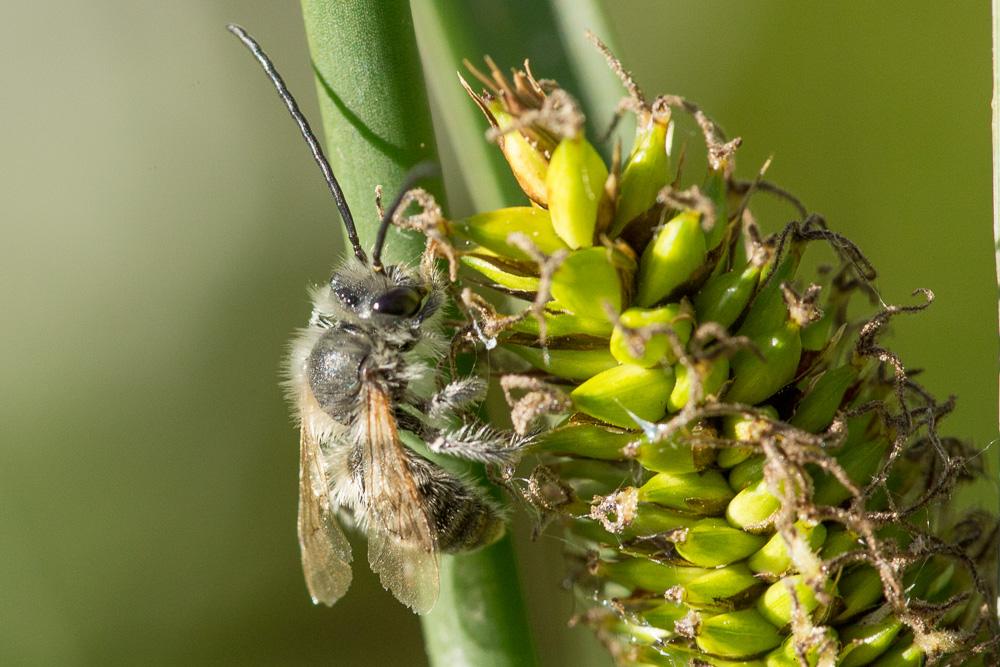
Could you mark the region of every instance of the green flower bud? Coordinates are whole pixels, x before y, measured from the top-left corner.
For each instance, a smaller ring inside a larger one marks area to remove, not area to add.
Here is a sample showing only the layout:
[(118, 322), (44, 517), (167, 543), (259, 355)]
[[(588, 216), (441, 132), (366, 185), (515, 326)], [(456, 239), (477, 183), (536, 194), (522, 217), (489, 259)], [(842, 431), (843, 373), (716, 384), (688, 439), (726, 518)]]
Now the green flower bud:
[(682, 212), (661, 227), (643, 253), (639, 265), (636, 304), (642, 307), (650, 307), (663, 299), (688, 280), (706, 259), (707, 251), (698, 213), (689, 210)]
[(683, 584), (683, 601), (690, 607), (701, 610), (714, 611), (730, 611), (743, 607), (758, 595), (763, 585), (743, 563), (736, 563), (724, 567), (701, 571), (702, 573)]
[(524, 234), (542, 253), (551, 254), (558, 250), (569, 248), (555, 232), (548, 211), (534, 206), (504, 208), (479, 214), (451, 223), (450, 227), (454, 233), (499, 255), (523, 261), (533, 261), (522, 249), (508, 243), (509, 236), (515, 233)]
[[(710, 360), (702, 360), (695, 362), (701, 376), (703, 400), (711, 396), (718, 396), (729, 375), (729, 359), (723, 356)], [(668, 412), (675, 412), (685, 408), (690, 398), (692, 388), (688, 369), (683, 363), (677, 363), (674, 367), (676, 380), (667, 405)]]
[(836, 311), (834, 309), (824, 310), (823, 314), (820, 318), (804, 327), (802, 331), (802, 337), (803, 349), (809, 351), (821, 351), (828, 345), (831, 339), (832, 329)]
[(461, 263), (473, 269), (484, 276), (501, 289), (527, 295), (537, 292), (540, 286), (540, 280), (535, 272), (535, 266), (506, 259), (489, 253), (485, 250), (462, 254), (460, 258)]
[(678, 554), (694, 565), (702, 567), (715, 567), (729, 564), (745, 558), (759, 549), (767, 541), (764, 537), (750, 534), (731, 527), (722, 519), (708, 518), (700, 521), (683, 532), (683, 536), (674, 541), (674, 547)]
[[(765, 667), (802, 667), (796, 651), (794, 636), (789, 636), (780, 647), (767, 655)], [(811, 646), (806, 653), (806, 660), (809, 667), (818, 667), (823, 644), (819, 643)], [(829, 646), (837, 647), (839, 644), (836, 630), (825, 626), (823, 633)]]
[(720, 513), (733, 497), (733, 493), (725, 479), (718, 471), (708, 470), (700, 473), (677, 474), (659, 473), (650, 478), (639, 490), (639, 501), (659, 504), (667, 507), (706, 515)]
[(754, 609), (746, 609), (703, 618), (699, 626), (695, 641), (699, 648), (708, 653), (725, 657), (740, 658), (753, 656), (772, 649), (780, 644), (782, 639), (776, 628), (772, 625)]
[[(833, 456), (845, 471), (849, 479), (857, 485), (866, 483), (877, 471), (889, 447), (887, 440), (882, 438), (871, 441), (860, 439), (854, 442), (848, 441)], [(814, 487), (814, 501), (821, 505), (838, 505), (850, 497), (850, 492), (833, 476), (821, 471), (815, 474)]]
[(730, 524), (739, 528), (755, 532), (768, 529), (773, 515), (780, 507), (780, 501), (771, 493), (765, 480), (761, 480), (757, 484), (746, 487), (735, 496), (726, 508), (726, 517)]
[(816, 433), (820, 432), (829, 426), (847, 391), (856, 380), (858, 375), (857, 369), (849, 364), (825, 372), (799, 403), (795, 413), (789, 421), (791, 425), (806, 431)]
[(705, 182), (704, 193), (713, 204), (715, 208), (715, 223), (711, 230), (706, 231), (706, 246), (708, 251), (712, 251), (721, 244), (726, 235), (728, 224), (727, 188), (725, 172), (726, 168), (723, 164), (717, 169), (711, 169)]
[(563, 456), (574, 456), (604, 460), (621, 460), (625, 458), (623, 450), (628, 444), (636, 440), (638, 434), (631, 432), (614, 430), (600, 425), (582, 423), (576, 424), (570, 423), (549, 431), (537, 438), (533, 446), (536, 450)]
[(869, 565), (859, 565), (842, 575), (838, 583), (838, 590), (842, 603), (842, 607), (835, 617), (834, 622), (839, 624), (874, 606), (882, 599), (883, 593), (882, 582), (876, 570)]
[(715, 322), (725, 327), (729, 327), (738, 320), (749, 302), (758, 283), (761, 268), (751, 263), (740, 269), (736, 269), (711, 277), (704, 285), (694, 298), (694, 305), (699, 322)]
[(594, 376), (573, 390), (570, 395), (577, 410), (608, 423), (625, 428), (637, 428), (636, 417), (653, 423), (665, 416), (667, 399), (674, 382), (673, 370), (669, 368), (646, 369), (629, 364), (610, 368)]
[(548, 195), (548, 205), (553, 226), (557, 234), (573, 249), (589, 247), (593, 245), (601, 200), (605, 193), (604, 187), (608, 174), (607, 168), (598, 153), (586, 139), (581, 136), (562, 140), (553, 152), (546, 176), (546, 188)]
[[(688, 473), (701, 471), (713, 463), (716, 454), (711, 446), (693, 445), (688, 440), (692, 432), (684, 430), (666, 439), (655, 442), (642, 440), (635, 449), (634, 457), (647, 469), (656, 472), (679, 473)], [(697, 426), (692, 430), (697, 433), (703, 431), (705, 427)]]
[[(904, 641), (898, 641), (884, 654), (872, 663), (872, 667), (923, 667), (925, 654), (923, 650), (919, 645), (912, 641), (912, 636), (908, 634)], [(971, 667), (970, 663), (965, 663)]]
[[(607, 318), (588, 318), (569, 313), (553, 313), (546, 311), (543, 315), (546, 325), (546, 338), (551, 339), (573, 336), (590, 336), (598, 338), (606, 338), (611, 335), (613, 326)], [(510, 330), (535, 336), (539, 336), (541, 332), (537, 319), (533, 317), (526, 317), (513, 325)]]
[[(729, 440), (755, 442), (760, 439), (762, 429), (767, 428), (767, 423), (756, 416), (731, 415), (724, 418), (722, 435)], [(717, 459), (718, 464), (723, 468), (731, 468), (747, 460), (756, 450), (751, 447), (734, 446), (720, 449)], [(777, 410), (770, 406), (761, 406), (760, 410), (772, 419), (777, 420), (778, 416)]]
[[(793, 575), (782, 579), (771, 585), (757, 601), (756, 608), (761, 614), (779, 628), (783, 628), (791, 622), (793, 611), (793, 602), (791, 590), (795, 591), (795, 597), (801, 609), (808, 615), (820, 611), (821, 603), (812, 587), (806, 583), (800, 575)], [(831, 595), (835, 590), (835, 586), (828, 581), (825, 592)]]
[(798, 324), (789, 320), (778, 328), (766, 334), (756, 336), (751, 339), (763, 356), (763, 360), (751, 349), (740, 350), (733, 357), (731, 365), (733, 380), (725, 395), (726, 401), (754, 405), (767, 399), (791, 381), (795, 376), (801, 355), (801, 343)]
[(606, 349), (554, 349), (550, 348), (544, 351), (538, 348), (512, 344), (503, 346), (535, 367), (555, 376), (571, 380), (582, 381), (593, 377), (606, 370), (616, 367), (616, 362)]
[(773, 277), (768, 278), (770, 267), (766, 267), (759, 278), (763, 285), (751, 304), (745, 318), (738, 331), (739, 335), (755, 338), (778, 329), (788, 320), (788, 310), (781, 285), (792, 280), (800, 262), (803, 249), (794, 243), (787, 254), (774, 272)]
[(622, 538), (627, 539), (638, 537), (646, 537), (693, 526), (700, 519), (694, 515), (667, 509), (654, 504), (644, 503), (638, 505), (635, 517), (632, 522), (623, 533)]
[(881, 618), (870, 618), (842, 629), (840, 634), (844, 645), (839, 656), (838, 667), (860, 667), (867, 665), (886, 652), (899, 633), (903, 626), (902, 622), (892, 615), (881, 615)]
[(693, 323), (688, 310), (681, 304), (669, 304), (655, 309), (630, 308), (622, 313), (619, 318), (620, 324), (615, 326), (610, 340), (610, 351), (619, 362), (648, 367), (665, 364), (672, 364), (678, 359), (666, 334), (653, 334), (645, 344), (642, 355), (633, 354), (625, 328), (632, 329), (661, 325), (671, 327), (682, 345), (686, 345), (692, 333)]
[(731, 469), (729, 476), (729, 484), (734, 491), (739, 492), (750, 486), (759, 483), (763, 478), (763, 470), (766, 459), (763, 455), (753, 455)]
[(669, 159), (666, 148), (669, 123), (669, 116), (665, 118), (654, 118), (654, 114), (648, 114), (648, 120), (637, 124), (636, 135), (631, 154), (622, 174), (614, 220), (609, 234), (611, 238), (617, 237), (629, 222), (655, 205), (657, 194), (669, 181)]
[(549, 307), (593, 319), (607, 319), (606, 306), (617, 312), (621, 310), (623, 297), (620, 271), (629, 272), (628, 259), (618, 253), (602, 247), (592, 247), (570, 253), (553, 274), (551, 289), (553, 300)]
[(660, 595), (672, 587), (683, 585), (708, 572), (702, 568), (680, 566), (673, 564), (662, 563), (642, 558), (627, 558), (617, 561), (599, 561), (593, 568), (597, 576), (617, 583), (631, 590), (639, 589)]
[[(777, 577), (785, 575), (792, 566), (792, 558), (785, 540), (781, 534), (776, 532), (761, 549), (749, 557), (747, 563), (751, 570), (757, 573)], [(811, 523), (800, 520), (794, 524), (796, 531), (812, 552), (818, 551), (826, 537), (826, 529), (822, 523)]]
[(655, 606), (647, 610), (642, 611), (640, 615), (642, 619), (653, 626), (667, 630), (672, 634), (674, 633), (674, 624), (678, 621), (682, 620), (689, 612), (688, 608), (682, 604), (669, 601), (659, 603)]

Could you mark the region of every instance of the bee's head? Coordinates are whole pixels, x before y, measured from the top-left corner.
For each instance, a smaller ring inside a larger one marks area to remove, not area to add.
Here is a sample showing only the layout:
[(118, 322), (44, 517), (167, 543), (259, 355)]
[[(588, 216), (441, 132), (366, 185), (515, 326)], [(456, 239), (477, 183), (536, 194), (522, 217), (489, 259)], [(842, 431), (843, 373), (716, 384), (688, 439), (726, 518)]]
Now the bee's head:
[(387, 266), (381, 271), (376, 272), (367, 267), (352, 263), (332, 275), (330, 284), (332, 292), (341, 306), (361, 320), (368, 320), (381, 325), (398, 325), (416, 328), (441, 306), (440, 289), (423, 281), (413, 272), (401, 266)]

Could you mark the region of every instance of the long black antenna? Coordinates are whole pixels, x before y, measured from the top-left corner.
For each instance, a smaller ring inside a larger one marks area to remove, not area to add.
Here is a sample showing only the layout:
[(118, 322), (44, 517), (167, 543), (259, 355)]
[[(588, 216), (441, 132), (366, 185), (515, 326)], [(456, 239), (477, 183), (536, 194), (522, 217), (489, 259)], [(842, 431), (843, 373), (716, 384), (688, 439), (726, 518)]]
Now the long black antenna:
[(407, 192), (412, 189), (421, 180), (437, 174), (438, 170), (437, 165), (432, 162), (421, 162), (410, 169), (391, 204), (384, 212), (376, 237), (372, 260), (372, 269), (380, 273), (383, 269), (381, 259), (382, 250), (386, 239), (388, 229), (394, 216)]
[(258, 61), (273, 84), (292, 117), (296, 122), (322, 173), (332, 194), (342, 218), (355, 255), (361, 262), (367, 264), (367, 259), (359, 241), (353, 217), (340, 186), (319, 143), (291, 93), (270, 59), (256, 41), (240, 25), (228, 24), (226, 28), (243, 43)]

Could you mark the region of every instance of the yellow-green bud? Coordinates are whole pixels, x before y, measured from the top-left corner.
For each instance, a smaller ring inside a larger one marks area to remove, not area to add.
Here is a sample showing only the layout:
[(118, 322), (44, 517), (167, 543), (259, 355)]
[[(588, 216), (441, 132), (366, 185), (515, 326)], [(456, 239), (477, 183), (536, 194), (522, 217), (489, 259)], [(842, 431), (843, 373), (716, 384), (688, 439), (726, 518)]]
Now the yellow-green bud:
[[(794, 636), (788, 636), (780, 647), (768, 654), (766, 658), (765, 667), (803, 667), (797, 654)], [(832, 647), (834, 652), (839, 645), (837, 632), (833, 628), (823, 627), (823, 634), (826, 642), (819, 642), (812, 644), (806, 652), (806, 660), (809, 667), (818, 667), (820, 658), (824, 654), (820, 652), (827, 647)]]
[(526, 206), (499, 209), (475, 215), (452, 223), (451, 230), (458, 235), (502, 256), (524, 261), (532, 261), (524, 251), (508, 242), (510, 235), (516, 233), (525, 235), (542, 253), (549, 254), (568, 247), (554, 231), (549, 211), (535, 207)]
[(733, 493), (725, 479), (717, 470), (707, 470), (702, 472), (681, 474), (659, 473), (650, 478), (639, 490), (639, 501), (650, 502), (676, 509), (707, 515), (716, 514), (722, 511), (733, 497)]
[(867, 665), (886, 652), (899, 633), (903, 626), (902, 622), (893, 615), (876, 614), (857, 623), (842, 629), (840, 634), (843, 642), (843, 647), (839, 655), (838, 667), (860, 667)]
[(661, 594), (672, 587), (686, 584), (709, 571), (702, 568), (681, 566), (657, 562), (642, 558), (628, 558), (613, 562), (601, 561), (594, 566), (597, 576), (617, 583), (629, 589), (640, 589), (654, 593)]
[(704, 234), (700, 225), (700, 215), (694, 211), (688, 210), (682, 212), (661, 227), (643, 253), (639, 266), (636, 305), (648, 308), (665, 298), (681, 285), (691, 278), (692, 274), (703, 264), (707, 256)]
[[(793, 575), (782, 579), (771, 585), (758, 600), (756, 606), (757, 610), (777, 627), (782, 628), (792, 622), (793, 608), (792, 589), (800, 608), (807, 614), (812, 614), (821, 608), (821, 603), (812, 587), (804, 581), (802, 575)], [(827, 581), (825, 588), (825, 593), (830, 594), (835, 591), (835, 585)]]
[[(723, 356), (710, 360), (699, 360), (694, 363), (701, 377), (702, 389), (702, 400), (718, 395), (729, 376), (729, 359)], [(685, 408), (690, 398), (692, 389), (690, 374), (688, 367), (681, 363), (677, 363), (674, 367), (676, 380), (667, 405), (668, 412), (675, 412)]]
[(561, 378), (580, 381), (593, 377), (606, 370), (614, 367), (618, 364), (606, 349), (542, 349), (520, 345), (509, 344), (504, 347), (539, 369)]
[(559, 266), (552, 278), (551, 292), (553, 300), (549, 307), (593, 319), (607, 319), (606, 306), (619, 313), (622, 306), (622, 284), (618, 272), (623, 269), (627, 270), (627, 259), (614, 251), (601, 247), (592, 247), (571, 252)]
[(614, 430), (600, 425), (584, 423), (570, 423), (549, 431), (538, 437), (533, 445), (534, 449), (557, 455), (565, 455), (604, 460), (624, 460), (623, 449), (637, 438), (637, 433)]
[[(794, 378), (801, 355), (801, 344), (799, 326), (794, 321), (788, 320), (776, 329), (765, 334), (756, 336), (751, 339), (758, 350), (742, 349), (734, 355), (731, 366), (733, 381), (726, 392), (725, 399), (730, 402), (754, 405), (770, 397)], [(763, 359), (758, 356), (756, 351), (763, 355)]]
[(622, 363), (628, 363), (646, 367), (675, 363), (677, 357), (666, 333), (653, 334), (645, 343), (642, 355), (634, 355), (625, 329), (637, 329), (660, 325), (672, 328), (682, 346), (686, 345), (692, 333), (693, 323), (689, 311), (681, 304), (668, 304), (661, 307), (652, 309), (631, 308), (620, 314), (619, 325), (615, 325), (610, 342), (610, 352)]
[(600, 204), (605, 192), (604, 187), (608, 174), (607, 168), (599, 154), (584, 137), (562, 139), (553, 153), (546, 173), (546, 188), (548, 195), (548, 206), (555, 231), (569, 247), (576, 249), (589, 247), (593, 245)]
[(758, 595), (763, 585), (743, 563), (736, 563), (724, 567), (700, 571), (703, 573), (683, 584), (683, 601), (690, 607), (701, 610), (720, 611), (728, 611), (744, 606)]
[[(757, 442), (761, 437), (762, 429), (767, 428), (767, 423), (756, 416), (731, 415), (724, 418), (723, 423), (723, 436), (730, 440), (750, 442)], [(724, 468), (731, 468), (748, 459), (758, 449), (751, 447), (732, 446), (724, 448), (719, 451), (717, 463)], [(760, 410), (768, 417), (775, 420), (778, 418), (777, 410), (770, 406), (761, 406)]]
[(733, 658), (741, 658), (750, 657), (772, 649), (781, 643), (782, 637), (774, 626), (754, 609), (745, 609), (702, 618), (698, 628), (695, 640), (699, 648), (710, 654)]
[(742, 529), (756, 532), (769, 529), (772, 515), (780, 508), (780, 501), (770, 491), (766, 481), (762, 480), (756, 484), (746, 487), (736, 495), (726, 508), (726, 517), (730, 524)]
[[(548, 199), (546, 182), (549, 162), (544, 151), (534, 142), (530, 141), (519, 130), (498, 136), (498, 143), (522, 191), (533, 201), (542, 206), (547, 205)], [(514, 117), (505, 111), (499, 101), (493, 100), (488, 105), (488, 109), (497, 122), (499, 128), (507, 127), (515, 122)]]
[(705, 518), (683, 532), (674, 541), (674, 547), (678, 554), (692, 564), (702, 567), (715, 567), (729, 564), (743, 559), (758, 550), (763, 546), (767, 538), (750, 534), (729, 526), (725, 520), (714, 518)]
[[(749, 557), (747, 563), (751, 570), (757, 573), (777, 577), (786, 574), (792, 566), (792, 558), (785, 540), (781, 534), (776, 532), (761, 549)], [(794, 524), (795, 529), (799, 536), (808, 546), (811, 551), (816, 552), (822, 545), (826, 537), (826, 529), (822, 523), (813, 523), (801, 520)]]
[(500, 257), (484, 249), (470, 253), (462, 254), (460, 258), (461, 263), (475, 270), (504, 290), (527, 295), (538, 291), (540, 284), (540, 279), (534, 272), (533, 266)]
[[(546, 324), (545, 331), (547, 339), (552, 339), (567, 336), (590, 336), (600, 338), (606, 338), (611, 334), (613, 327), (612, 323), (605, 317), (599, 318), (582, 317), (571, 313), (552, 313), (547, 311), (542, 314)], [(512, 331), (538, 336), (541, 332), (537, 319), (533, 316), (524, 318), (511, 327)]]
[(656, 202), (657, 193), (669, 182), (669, 159), (666, 149), (669, 122), (669, 118), (656, 118), (654, 114), (649, 114), (648, 119), (637, 124), (636, 135), (631, 154), (622, 174), (614, 220), (609, 235), (614, 239), (635, 218), (650, 209)]
[(740, 316), (749, 302), (758, 283), (761, 267), (750, 264), (744, 267), (714, 276), (708, 280), (694, 298), (695, 311), (700, 322), (715, 322), (725, 327), (731, 326)]
[(796, 427), (809, 432), (817, 433), (829, 427), (847, 391), (857, 378), (857, 369), (849, 364), (825, 372), (802, 399), (789, 423)]
[(673, 370), (669, 368), (646, 369), (631, 365), (621, 365), (606, 370), (594, 376), (573, 390), (570, 395), (577, 410), (608, 423), (625, 428), (638, 428), (636, 417), (653, 423), (665, 416), (667, 399), (674, 382)]
[(766, 459), (763, 455), (752, 455), (731, 469), (729, 476), (729, 484), (734, 491), (739, 492), (750, 486), (759, 482), (763, 479), (763, 470)]

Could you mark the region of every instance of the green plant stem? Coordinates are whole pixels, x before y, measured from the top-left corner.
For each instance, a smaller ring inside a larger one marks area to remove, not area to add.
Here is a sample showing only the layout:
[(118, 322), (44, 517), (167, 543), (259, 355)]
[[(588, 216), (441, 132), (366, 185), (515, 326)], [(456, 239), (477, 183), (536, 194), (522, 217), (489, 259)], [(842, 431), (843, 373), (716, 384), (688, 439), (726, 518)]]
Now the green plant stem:
[[(378, 222), (374, 207), (374, 185), (383, 184), (386, 199), (393, 197), (409, 168), (420, 161), (436, 158), (436, 147), (408, 1), (404, 0), (303, 0), (302, 9), (314, 67), (330, 162), (353, 209), (362, 243), (370, 247)], [(533, 664), (531, 641), (509, 538), (473, 554), (441, 557), (441, 594), (433, 611), (422, 619), (428, 655), (433, 665), (508, 666)], [(416, 263), (423, 248), (423, 237), (393, 230), (386, 244), (385, 258), (390, 262)], [(440, 199), (443, 191), (428, 184)]]
[(442, 112), (447, 135), (453, 144), (461, 173), (475, 210), (482, 211), (508, 206), (525, 199), (512, 176), (500, 150), (484, 139), (488, 125), (482, 113), (459, 84), (458, 73), (462, 74), (476, 90), (481, 84), (464, 71), (462, 60), (467, 59), (475, 63), (481, 58), (471, 27), (476, 19), (474, 7), (466, 2), (456, 3), (450, 0), (414, 0), (412, 7), (421, 52), (427, 67), (428, 82), (438, 107)]

